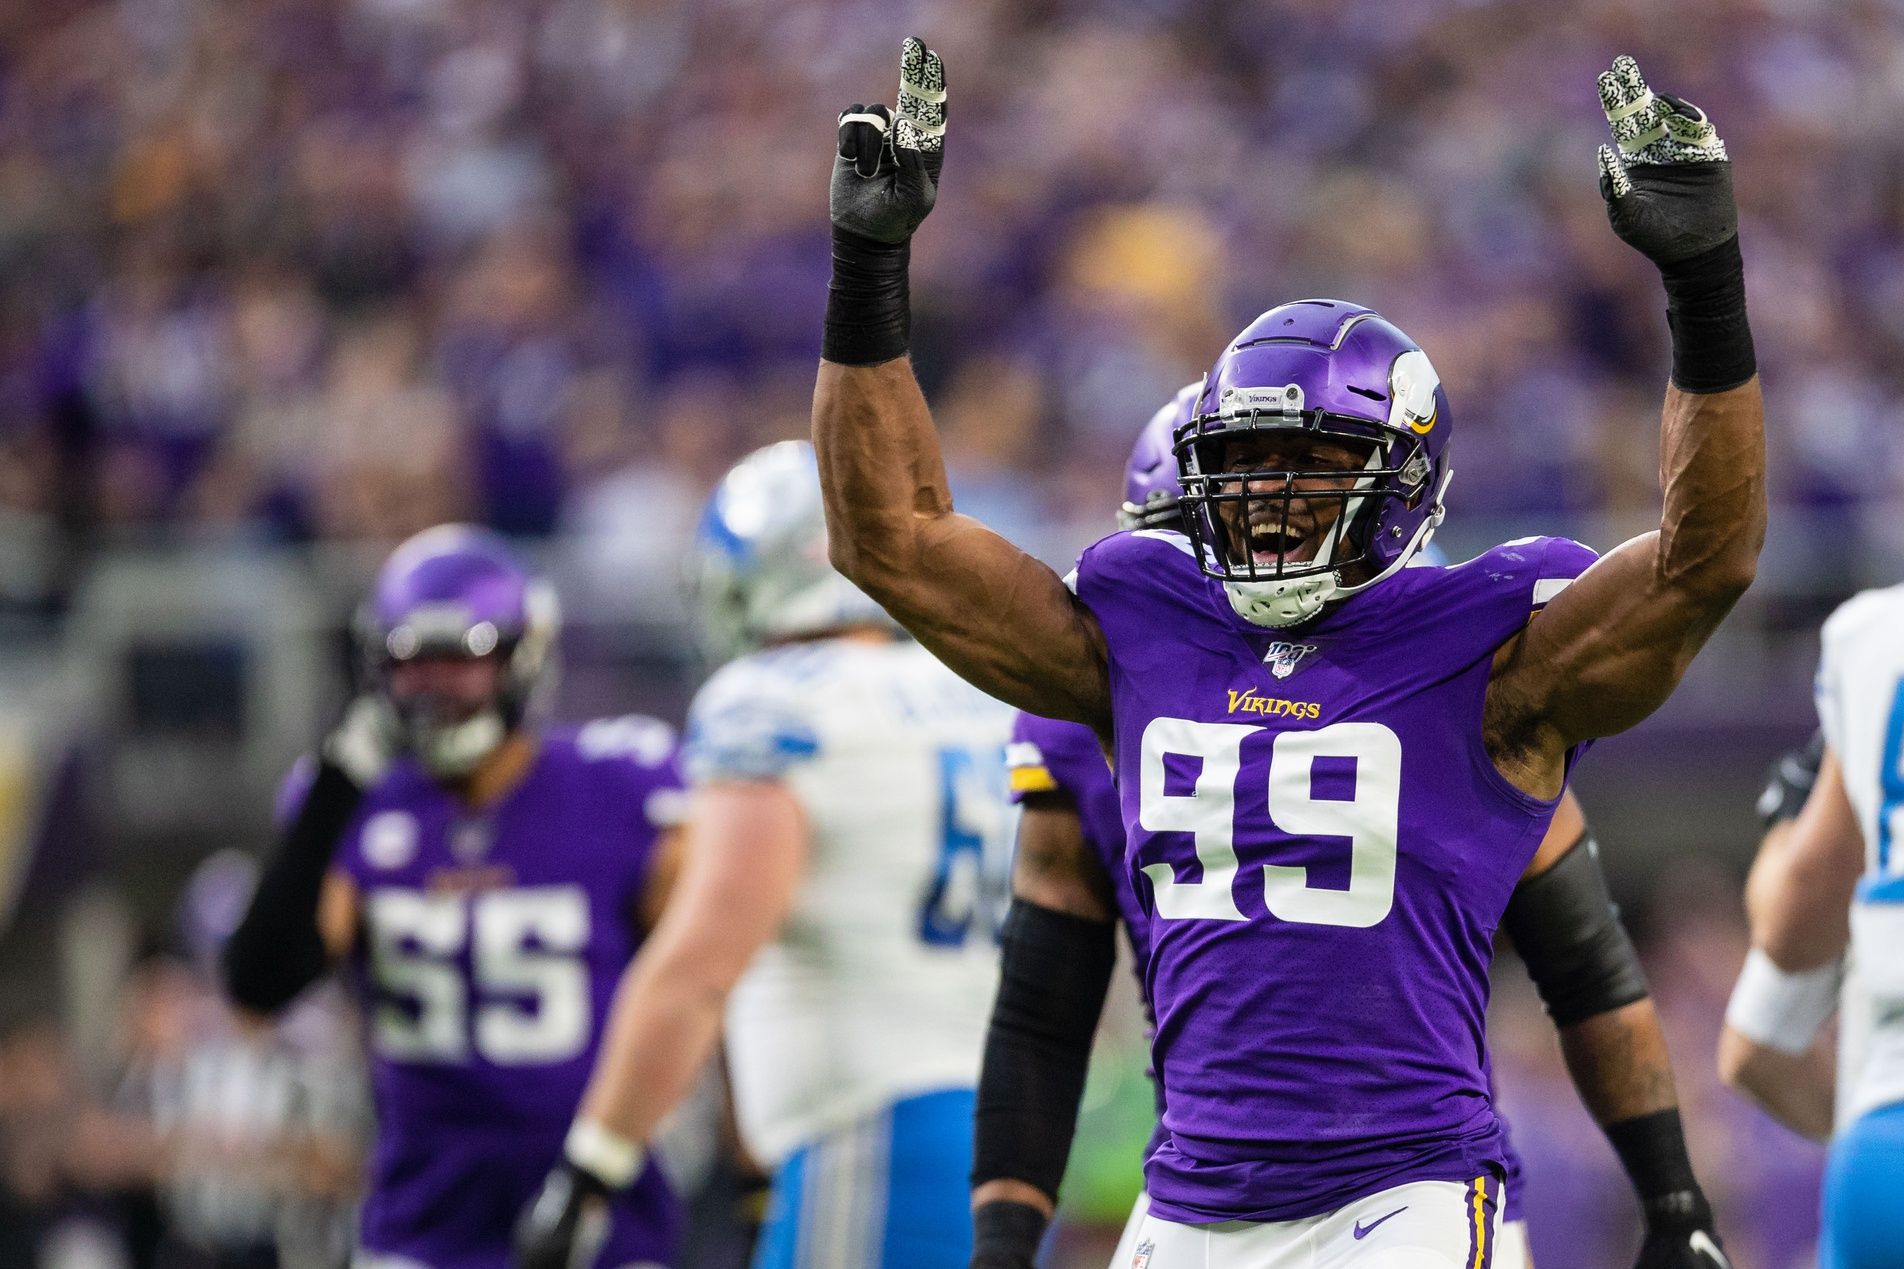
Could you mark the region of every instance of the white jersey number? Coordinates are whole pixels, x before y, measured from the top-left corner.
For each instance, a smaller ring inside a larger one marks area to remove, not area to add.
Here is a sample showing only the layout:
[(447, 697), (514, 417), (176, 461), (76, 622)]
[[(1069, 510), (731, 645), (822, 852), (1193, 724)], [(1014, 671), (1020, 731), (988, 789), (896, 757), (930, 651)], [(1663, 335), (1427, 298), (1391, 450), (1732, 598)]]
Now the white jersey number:
[[(589, 913), (585, 889), (571, 885), (492, 891), (475, 897), (402, 890), (374, 890), (366, 904), (371, 970), (379, 986), (412, 1006), (385, 999), (375, 1009), (373, 1036), (377, 1053), (396, 1060), (448, 1062), (466, 1060), (471, 1050), (498, 1065), (553, 1063), (576, 1056), (588, 1041), (591, 1019), (587, 972), (579, 957), (589, 937)], [(455, 959), (468, 948), (472, 966), (467, 977)], [(472, 987), (483, 998), (471, 1008)]]
[[(1351, 847), (1350, 883), (1346, 891), (1309, 886), (1306, 867), (1271, 864), (1263, 867), (1264, 904), (1275, 918), (1296, 923), (1365, 928), (1385, 920), (1393, 905), (1399, 817), (1401, 746), (1395, 732), (1377, 722), (1345, 722), (1307, 731), (1286, 731), (1275, 735), (1265, 796), (1272, 823), (1289, 836), (1347, 838)], [(1159, 717), (1147, 725), (1141, 741), (1139, 822), (1146, 831), (1192, 833), (1202, 878), (1192, 881), (1178, 879), (1174, 864), (1159, 861), (1142, 867), (1153, 885), (1159, 918), (1244, 921), (1233, 890), (1239, 866), (1235, 848), (1235, 787), (1244, 739), (1263, 727)], [(1355, 765), (1354, 794), (1344, 801), (1313, 796), (1312, 777), (1316, 759), (1351, 759)], [(1166, 793), (1171, 758), (1200, 763), (1190, 793)]]

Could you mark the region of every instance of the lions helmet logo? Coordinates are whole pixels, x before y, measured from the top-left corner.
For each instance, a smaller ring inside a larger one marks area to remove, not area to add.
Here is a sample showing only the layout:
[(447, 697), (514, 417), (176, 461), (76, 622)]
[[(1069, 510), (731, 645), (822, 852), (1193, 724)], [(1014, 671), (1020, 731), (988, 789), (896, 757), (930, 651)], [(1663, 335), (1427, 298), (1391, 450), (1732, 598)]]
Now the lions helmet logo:
[(1270, 644), (1262, 660), (1276, 678), (1281, 679), (1289, 677), (1305, 657), (1317, 650), (1315, 645), (1279, 641)]

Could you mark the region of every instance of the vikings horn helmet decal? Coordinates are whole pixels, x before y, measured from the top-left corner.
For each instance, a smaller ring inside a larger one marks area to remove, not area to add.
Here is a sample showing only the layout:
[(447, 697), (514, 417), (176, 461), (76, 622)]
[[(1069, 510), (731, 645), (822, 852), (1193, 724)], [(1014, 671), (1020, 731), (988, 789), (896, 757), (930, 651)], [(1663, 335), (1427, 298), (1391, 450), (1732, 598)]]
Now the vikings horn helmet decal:
[(830, 565), (816, 456), (809, 441), (784, 441), (762, 448), (744, 458), (724, 476), (709, 499), (697, 533), (689, 580), (702, 611), (702, 629), (710, 653), (721, 660), (770, 643), (865, 624), (894, 625), (883, 609)]
[(406, 745), (433, 774), (449, 778), (466, 774), (524, 721), (550, 673), (559, 621), (559, 608), (549, 584), (531, 576), (497, 534), (469, 525), (442, 525), (421, 532), (399, 545), (382, 567), (357, 620), (357, 637), (368, 681), (388, 697), (391, 667), (422, 656), (470, 657), (500, 656), (504, 668), (495, 696), (474, 714), (464, 718), (453, 704), (426, 697), (391, 701)]
[[(1304, 300), (1264, 312), (1221, 355), (1189, 417), (1176, 428), (1173, 448), (1182, 481), (1184, 518), (1203, 573), (1223, 582), (1232, 607), (1250, 622), (1270, 627), (1296, 626), (1317, 616), (1327, 604), (1377, 584), (1402, 567), (1428, 542), (1444, 514), (1443, 498), (1451, 473), (1447, 449), (1452, 423), (1445, 393), (1427, 356), (1412, 339), (1371, 309), (1334, 300)], [(1369, 452), (1365, 465), (1351, 473), (1289, 469), (1226, 470), (1225, 451), (1231, 440), (1288, 432)], [(1311, 559), (1285, 559), (1286, 544), (1301, 538), (1333, 510)], [(1257, 538), (1278, 544), (1275, 551), (1257, 551)]]
[(1179, 472), (1173, 447), (1177, 428), (1190, 419), (1203, 385), (1200, 381), (1185, 386), (1150, 418), (1136, 440), (1125, 468), (1125, 497), (1117, 518), (1119, 529), (1158, 528), (1181, 528)]

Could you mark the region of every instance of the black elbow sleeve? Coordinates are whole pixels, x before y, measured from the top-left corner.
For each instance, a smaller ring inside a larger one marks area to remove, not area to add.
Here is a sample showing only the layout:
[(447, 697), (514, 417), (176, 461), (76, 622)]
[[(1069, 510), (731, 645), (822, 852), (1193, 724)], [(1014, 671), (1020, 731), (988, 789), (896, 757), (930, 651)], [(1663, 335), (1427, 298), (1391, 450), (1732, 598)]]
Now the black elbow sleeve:
[(326, 970), (328, 958), (316, 923), (323, 880), (335, 848), (363, 794), (343, 771), (327, 763), (321, 764), (310, 790), (265, 865), (244, 916), (225, 945), (221, 960), (226, 995), (236, 1004), (253, 1012), (272, 1013), (282, 1009)]
[(1513, 893), (1502, 924), (1528, 969), (1554, 1025), (1563, 1027), (1645, 998), (1649, 989), (1635, 949), (1614, 905), (1591, 838), (1585, 835), (1548, 870), (1523, 882)]
[(1055, 1199), (1070, 1150), (1093, 1039), (1115, 961), (1114, 926), (1015, 900), (1004, 925), (1000, 985), (987, 1039), (977, 1097), (973, 1184), (1002, 1178), (1028, 1182)]

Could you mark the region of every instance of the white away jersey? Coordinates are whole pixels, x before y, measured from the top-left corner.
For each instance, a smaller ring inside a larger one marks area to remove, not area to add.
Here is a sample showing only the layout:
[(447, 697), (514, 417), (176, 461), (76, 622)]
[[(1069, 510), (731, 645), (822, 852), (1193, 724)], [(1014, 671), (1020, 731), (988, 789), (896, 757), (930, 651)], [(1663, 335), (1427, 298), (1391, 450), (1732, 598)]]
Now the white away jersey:
[(960, 680), (915, 643), (835, 639), (765, 650), (725, 666), (703, 687), (690, 711), (686, 767), (694, 785), (725, 779), (778, 779), (789, 785), (805, 811), (811, 844), (807, 871), (786, 926), (745, 973), (728, 1006), (728, 1045), (739, 1124), (750, 1151), (771, 1167), (811, 1140), (914, 1093), (973, 1086), (997, 978), (996, 924), (1004, 903), (1012, 824), (1003, 758), (1013, 713)]
[(1864, 838), (1867, 865), (1851, 909), (1851, 940), (1842, 1005), (1838, 1115), (1840, 1126), (1876, 1107), (1904, 1100), (1904, 830), (1904, 585), (1858, 594), (1825, 623), (1817, 689), (1818, 708), (1825, 737), (1840, 760), (1845, 786)]

